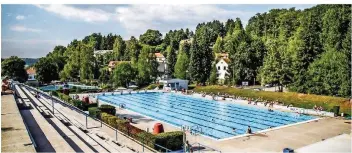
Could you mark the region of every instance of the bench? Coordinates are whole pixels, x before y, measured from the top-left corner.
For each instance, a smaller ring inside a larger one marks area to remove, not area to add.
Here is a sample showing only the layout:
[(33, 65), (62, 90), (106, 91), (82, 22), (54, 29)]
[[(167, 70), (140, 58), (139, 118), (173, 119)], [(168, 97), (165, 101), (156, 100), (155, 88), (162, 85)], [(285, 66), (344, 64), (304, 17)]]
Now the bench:
[(29, 102), (25, 102), (24, 104), (24, 108), (27, 109), (32, 109), (33, 108), (31, 103)]
[(59, 120), (60, 121), (66, 126), (70, 126), (71, 125), (69, 121), (65, 118), (61, 116), (56, 116)]
[(42, 111), (41, 107), (37, 106), (37, 108), (41, 115), (42, 113), (43, 115), (43, 109)]
[(41, 107), (42, 111), (42, 115), (46, 118), (51, 118), (52, 117), (49, 111), (50, 110), (43, 110)]

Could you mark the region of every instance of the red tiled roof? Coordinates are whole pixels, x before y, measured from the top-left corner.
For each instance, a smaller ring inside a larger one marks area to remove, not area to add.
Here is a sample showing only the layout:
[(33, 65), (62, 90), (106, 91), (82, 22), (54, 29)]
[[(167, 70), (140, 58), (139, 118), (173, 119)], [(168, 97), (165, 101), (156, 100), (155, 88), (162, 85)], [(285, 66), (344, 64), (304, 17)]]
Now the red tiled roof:
[(129, 61), (110, 61), (108, 65), (110, 67), (114, 67), (120, 63), (127, 62), (131, 62)]
[(31, 67), (26, 70), (27, 72), (27, 74), (31, 75), (35, 74), (34, 75), (36, 74), (36, 70), (32, 67)]
[(155, 53), (155, 56), (158, 58), (164, 58), (164, 56), (160, 53)]

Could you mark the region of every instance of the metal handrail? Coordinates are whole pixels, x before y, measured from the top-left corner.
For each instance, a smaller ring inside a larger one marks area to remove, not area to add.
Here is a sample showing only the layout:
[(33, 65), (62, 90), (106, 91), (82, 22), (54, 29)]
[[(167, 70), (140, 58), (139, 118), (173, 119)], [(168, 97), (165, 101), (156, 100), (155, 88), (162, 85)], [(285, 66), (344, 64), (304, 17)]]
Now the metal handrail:
[[(221, 151), (217, 149), (215, 149), (211, 147), (201, 144), (197, 142), (192, 144), (191, 145), (191, 146), (195, 146), (198, 145), (199, 149), (200, 147), (200, 146), (211, 149), (214, 151), (221, 153)], [(200, 148), (198, 151), (199, 152), (200, 152)], [(196, 144), (196, 145), (195, 145), (195, 144)]]
[[(38, 92), (56, 100), (58, 102), (69, 107), (74, 109), (78, 112), (82, 114), (86, 115), (86, 117), (89, 117), (94, 120), (100, 122), (106, 126), (112, 129), (113, 130), (117, 131), (122, 135), (131, 140), (145, 147), (154, 152), (158, 152), (158, 151), (146, 145), (145, 145), (137, 140), (136, 140), (128, 135), (127, 135), (119, 130), (107, 124), (101, 120), (94, 117), (90, 116), (80, 109), (54, 96), (51, 96), (44, 92), (40, 90), (24, 84), (21, 84), (24, 86)], [(153, 144), (155, 145), (166, 150), (167, 151), (171, 151), (171, 150), (157, 144)]]

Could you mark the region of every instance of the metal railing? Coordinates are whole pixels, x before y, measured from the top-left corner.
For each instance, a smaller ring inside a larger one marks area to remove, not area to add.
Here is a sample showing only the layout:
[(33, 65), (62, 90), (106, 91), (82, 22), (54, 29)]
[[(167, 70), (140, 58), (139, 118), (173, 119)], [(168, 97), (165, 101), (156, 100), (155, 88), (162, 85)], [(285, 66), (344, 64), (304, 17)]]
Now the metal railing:
[[(194, 151), (193, 149), (193, 152), (200, 152), (198, 153), (203, 152), (209, 151), (221, 153), (221, 151), (210, 147), (199, 143), (198, 142), (196, 143), (191, 144), (192, 148), (196, 146), (198, 147), (197, 150)], [(206, 149), (202, 149), (205, 151), (202, 151), (201, 147), (203, 147)]]
[[(107, 127), (108, 127), (116, 132), (115, 137), (116, 142), (118, 138), (117, 135), (117, 133), (142, 146), (142, 151), (144, 152), (146, 148), (147, 149), (153, 152), (169, 152), (173, 151), (160, 145), (154, 143), (154, 145), (166, 151), (161, 151), (155, 150), (155, 149), (150, 147), (143, 142), (141, 142), (126, 134), (116, 128), (113, 127), (104, 122), (100, 119), (90, 116), (85, 112), (80, 109), (57, 97), (50, 95), (47, 94), (49, 93), (46, 93), (40, 90), (24, 84), (19, 84), (24, 86), (26, 86), (25, 87), (42, 94), (49, 98), (54, 99), (56, 103), (57, 102), (70, 108), (75, 110), (77, 112), (86, 116), (86, 127), (88, 130), (88, 117), (96, 121), (101, 123), (101, 128), (103, 124), (104, 125)], [(66, 116), (61, 113), (61, 112), (59, 113), (63, 115), (64, 116)], [(54, 109), (54, 104), (53, 106), (53, 111)]]

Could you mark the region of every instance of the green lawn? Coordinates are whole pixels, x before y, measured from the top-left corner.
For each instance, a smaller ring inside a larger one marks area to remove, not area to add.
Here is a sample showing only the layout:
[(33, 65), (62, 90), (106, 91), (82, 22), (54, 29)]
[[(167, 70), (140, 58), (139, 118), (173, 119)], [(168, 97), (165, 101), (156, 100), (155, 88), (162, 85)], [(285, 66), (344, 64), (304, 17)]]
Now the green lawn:
[(216, 92), (227, 93), (233, 95), (246, 97), (253, 98), (261, 98), (265, 100), (269, 100), (272, 101), (277, 100), (284, 103), (286, 105), (291, 104), (296, 107), (312, 109), (314, 105), (321, 106), (327, 111), (332, 111), (333, 106), (340, 106), (340, 112), (351, 115), (351, 104), (347, 98), (336, 97), (316, 95), (309, 94), (305, 94), (290, 92), (278, 92), (260, 91), (256, 91), (248, 89), (240, 89), (228, 87), (220, 86), (198, 86), (193, 90), (200, 93), (200, 91), (218, 93)]

